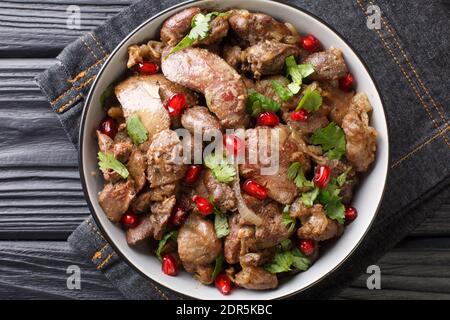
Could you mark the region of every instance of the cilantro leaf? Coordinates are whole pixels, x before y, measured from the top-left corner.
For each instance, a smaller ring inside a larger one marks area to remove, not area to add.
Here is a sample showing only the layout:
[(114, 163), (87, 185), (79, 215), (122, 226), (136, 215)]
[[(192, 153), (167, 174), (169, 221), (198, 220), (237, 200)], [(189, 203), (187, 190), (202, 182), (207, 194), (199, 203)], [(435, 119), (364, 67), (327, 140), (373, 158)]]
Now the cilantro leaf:
[(230, 227), (229, 229), (228, 219), (227, 215), (218, 210), (215, 210), (215, 214), (214, 225), (217, 238), (222, 238), (226, 236), (230, 233)]
[(293, 180), (297, 187), (299, 188), (303, 188), (305, 187), (310, 188), (314, 187), (314, 185), (312, 181), (308, 181), (305, 176), (302, 168), (300, 163), (298, 162), (293, 162), (288, 169), (287, 173), (287, 177), (292, 180)]
[(227, 183), (232, 182), (236, 173), (235, 167), (231, 164), (228, 163), (226, 158), (222, 156), (217, 155), (212, 153), (205, 157), (204, 162), (205, 166), (211, 170), (216, 180), (223, 183)]
[(114, 171), (119, 174), (122, 178), (126, 179), (127, 178), (129, 174), (128, 170), (124, 164), (123, 164), (119, 161), (111, 154), (110, 153), (98, 152), (98, 158), (99, 162), (98, 164), (100, 169), (105, 171), (110, 169)]
[(207, 14), (200, 13), (194, 16), (191, 21), (191, 29), (188, 35), (185, 36), (171, 51), (169, 55), (184, 49), (192, 45), (195, 41), (204, 39), (208, 36), (210, 27), (209, 24), (214, 17), (227, 15), (229, 13), (212, 12)]
[(298, 248), (294, 248), (292, 251), (292, 265), (298, 269), (304, 271), (305, 271), (310, 267), (311, 263), (310, 259), (303, 255)]
[(326, 188), (321, 190), (318, 199), (320, 203), (324, 205), (325, 210), (328, 217), (337, 221), (342, 225), (345, 221), (345, 206), (341, 203), (340, 190), (336, 184), (336, 180), (333, 180), (328, 184)]
[(171, 240), (176, 241), (178, 234), (179, 233), (175, 230), (173, 231), (167, 232), (159, 242), (158, 245), (156, 252), (156, 256), (157, 256), (159, 260), (162, 260), (161, 255), (161, 253), (167, 243), (167, 242)]
[(101, 106), (105, 106), (105, 104), (108, 100), (114, 93), (114, 85), (112, 84), (110, 84), (102, 93), (100, 97), (100, 102)]
[(336, 178), (336, 183), (337, 181), (338, 186), (342, 187), (345, 184), (348, 173), (352, 170), (352, 167), (350, 167), (341, 174)]
[(287, 251), (285, 252), (278, 252), (276, 253), (272, 262), (264, 267), (269, 272), (274, 274), (279, 273), (291, 271), (292, 260), (292, 256), (291, 252)]
[(291, 271), (293, 267), (303, 271), (307, 270), (311, 264), (310, 260), (300, 252), (298, 248), (290, 249), (291, 245), (291, 241), (288, 239), (278, 245), (277, 251), (272, 262), (264, 266), (265, 270), (266, 270), (274, 274), (279, 273)]
[(132, 139), (134, 144), (138, 145), (148, 140), (148, 132), (140, 120), (138, 115), (134, 114), (135, 115), (132, 115), (126, 119), (126, 125), (128, 134), (131, 138)]
[(296, 225), (296, 221), (295, 218), (291, 217), (290, 214), (290, 206), (288, 205), (286, 205), (282, 213), (282, 220), (284, 225), (285, 225), (289, 232), (292, 232), (294, 229)]
[(278, 112), (281, 107), (279, 103), (259, 93), (254, 90), (249, 90), (247, 102), (247, 112), (255, 117), (261, 113), (265, 111), (269, 111)]
[(313, 134), (311, 140), (314, 145), (321, 145), (323, 150), (329, 153), (327, 155), (329, 159), (339, 159), (345, 154), (346, 146), (345, 134), (341, 128), (332, 121), (327, 127), (316, 130)]
[(296, 110), (303, 109), (307, 110), (309, 112), (313, 112), (318, 110), (322, 104), (323, 100), (321, 95), (320, 94), (317, 90), (311, 90), (309, 87), (305, 92), (296, 109)]
[(313, 65), (309, 64), (303, 64), (297, 65), (296, 61), (294, 56), (290, 56), (286, 58), (285, 62), (287, 69), (287, 74), (291, 77), (292, 83), (288, 85), (289, 90), (294, 94), (297, 94), (300, 90), (304, 78), (305, 78), (314, 73), (314, 69)]
[(215, 262), (215, 266), (212, 275), (212, 280), (215, 280), (216, 278), (220, 273), (222, 269), (223, 266), (224, 256), (222, 252), (216, 259)]
[(304, 205), (308, 207), (312, 207), (319, 194), (320, 189), (316, 187), (311, 191), (302, 193), (302, 200)]
[(282, 101), (287, 101), (293, 97), (293, 94), (290, 89), (286, 88), (281, 82), (274, 80), (272, 80), (271, 83), (272, 87)]

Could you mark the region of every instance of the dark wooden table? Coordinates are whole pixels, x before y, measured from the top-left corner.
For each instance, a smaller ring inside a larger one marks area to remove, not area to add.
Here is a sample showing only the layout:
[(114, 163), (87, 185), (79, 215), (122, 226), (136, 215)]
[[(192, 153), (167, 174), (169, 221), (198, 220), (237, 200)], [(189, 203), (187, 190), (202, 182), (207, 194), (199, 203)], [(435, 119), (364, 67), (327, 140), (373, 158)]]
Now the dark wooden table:
[[(105, 20), (131, 3), (130, 0), (42, 0), (35, 1), (17, 0), (2, 1), (0, 3), (0, 299), (26, 298), (55, 299), (101, 299), (122, 298), (121, 294), (91, 264), (80, 260), (66, 243), (67, 237), (89, 214), (80, 184), (77, 166), (77, 154), (33, 79), (37, 75), (55, 62), (55, 58), (61, 49), (81, 34), (102, 24)], [(339, 298), (389, 299), (402, 298), (450, 298), (450, 199), (412, 234), (405, 239), (379, 261), (382, 273), (382, 290), (367, 290), (366, 285), (367, 275), (363, 275), (341, 294)], [(80, 266), (82, 273), (82, 290), (70, 290), (66, 288), (67, 267), (74, 264)], [(67, 7), (75, 4), (81, 8), (81, 28), (77, 30), (66, 29)]]

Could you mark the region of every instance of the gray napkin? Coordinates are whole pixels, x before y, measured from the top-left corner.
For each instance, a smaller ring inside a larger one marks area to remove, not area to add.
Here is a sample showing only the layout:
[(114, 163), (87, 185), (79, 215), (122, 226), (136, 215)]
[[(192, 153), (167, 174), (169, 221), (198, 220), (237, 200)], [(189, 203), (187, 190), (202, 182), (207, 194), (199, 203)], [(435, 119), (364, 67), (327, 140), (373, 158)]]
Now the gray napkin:
[[(450, 28), (447, 5), (442, 1), (430, 1), (425, 5), (418, 1), (358, 0), (338, 1), (316, 0), (287, 0), (286, 3), (305, 9), (325, 21), (345, 38), (363, 58), (376, 79), (384, 101), (390, 129), (391, 163), (386, 192), (380, 211), (373, 226), (363, 242), (354, 253), (339, 269), (313, 288), (299, 294), (294, 298), (329, 298), (352, 280), (413, 229), (448, 196), (450, 165), (449, 106), (449, 95), (448, 80), (450, 55), (449, 38), (445, 36)], [(90, 32), (65, 48), (58, 57), (59, 62), (37, 77), (37, 81), (50, 102), (52, 108), (57, 114), (71, 141), (77, 146), (80, 120), (85, 97), (100, 68), (116, 45), (131, 31), (145, 20), (164, 9), (180, 2), (175, 0), (137, 2), (94, 31)], [(69, 237), (69, 243), (84, 256), (95, 264), (128, 299), (174, 299), (177, 295), (145, 278), (130, 267), (116, 254), (97, 228), (90, 217)], [(368, 28), (367, 23), (376, 8), (381, 12), (380, 29)], [(444, 189), (448, 191), (428, 201), (431, 197)]]

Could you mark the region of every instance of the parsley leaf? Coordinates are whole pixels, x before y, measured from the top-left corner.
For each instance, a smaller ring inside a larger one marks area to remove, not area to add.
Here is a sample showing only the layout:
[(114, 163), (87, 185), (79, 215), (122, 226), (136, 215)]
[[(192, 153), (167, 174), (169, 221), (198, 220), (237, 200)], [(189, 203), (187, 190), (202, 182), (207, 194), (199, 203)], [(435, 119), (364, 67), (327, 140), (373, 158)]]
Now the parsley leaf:
[(235, 174), (236, 176), (236, 171), (234, 165), (228, 163), (226, 158), (222, 156), (217, 155), (212, 153), (205, 157), (204, 162), (205, 166), (211, 170), (216, 180), (223, 183), (228, 183), (233, 181)]
[(336, 183), (337, 181), (338, 186), (342, 187), (345, 183), (346, 181), (347, 175), (352, 169), (352, 167), (350, 167), (341, 174), (336, 178)]
[(286, 205), (282, 213), (282, 220), (284, 225), (285, 225), (289, 232), (292, 232), (294, 229), (296, 225), (296, 219), (290, 216), (290, 206), (288, 205)]
[(218, 276), (222, 269), (223, 266), (224, 256), (222, 252), (216, 259), (215, 262), (215, 266), (212, 275), (212, 280), (215, 280), (217, 276)]
[(191, 25), (191, 29), (188, 35), (185, 36), (171, 51), (169, 55), (191, 46), (195, 41), (204, 39), (208, 36), (209, 32), (209, 24), (214, 17), (227, 15), (229, 13), (212, 12), (207, 14), (200, 13), (196, 15), (192, 18)]
[(135, 115), (132, 115), (126, 119), (126, 125), (128, 134), (131, 138), (132, 139), (134, 144), (138, 145), (148, 140), (148, 132), (140, 120), (138, 115), (134, 114)]
[(320, 189), (316, 187), (311, 191), (302, 193), (302, 200), (304, 205), (308, 207), (312, 207), (319, 194)]
[(259, 93), (254, 90), (249, 90), (247, 102), (247, 112), (254, 117), (258, 116), (261, 112), (268, 111), (278, 112), (281, 107), (279, 103)]
[(159, 260), (162, 260), (161, 255), (161, 253), (167, 243), (167, 242), (171, 240), (176, 241), (178, 234), (179, 233), (175, 230), (173, 231), (167, 232), (159, 242), (158, 245), (156, 252), (156, 256), (157, 256)]
[(293, 97), (293, 94), (290, 89), (286, 88), (281, 82), (274, 80), (272, 80), (271, 83), (272, 87), (282, 101), (287, 101)]
[(277, 251), (272, 262), (264, 266), (265, 270), (266, 270), (274, 274), (278, 273), (287, 272), (292, 270), (292, 266), (299, 269), (303, 271), (307, 270), (311, 264), (310, 260), (300, 252), (298, 248), (290, 249), (291, 245), (291, 241), (288, 239), (278, 245)]
[(217, 238), (222, 238), (227, 236), (230, 232), (229, 224), (228, 223), (228, 219), (227, 215), (218, 210), (215, 210), (215, 214), (214, 225)]
[(265, 266), (265, 269), (271, 273), (275, 274), (278, 273), (287, 272), (293, 270), (291, 269), (292, 261), (292, 256), (291, 252), (287, 251), (285, 252), (277, 252), (274, 257), (273, 261), (269, 264)]
[(110, 153), (98, 152), (99, 168), (102, 170), (108, 170), (110, 169), (118, 173), (121, 177), (125, 179), (127, 178), (129, 174), (128, 170), (124, 164), (123, 164), (119, 161), (111, 154)]
[(313, 112), (318, 110), (322, 104), (323, 100), (321, 95), (320, 94), (317, 90), (311, 90), (309, 87), (305, 92), (296, 109), (296, 110), (303, 109), (307, 110), (309, 112)]
[(342, 225), (345, 221), (345, 206), (341, 203), (340, 190), (336, 184), (336, 180), (333, 179), (327, 186), (326, 188), (321, 190), (318, 198), (319, 202), (323, 204), (327, 215), (331, 219), (337, 220)]
[(303, 255), (298, 248), (294, 248), (292, 251), (292, 265), (298, 269), (304, 271), (305, 271), (310, 267), (311, 263), (310, 259)]
[(314, 145), (321, 145), (323, 150), (329, 153), (327, 155), (329, 159), (339, 159), (345, 154), (346, 146), (345, 134), (341, 128), (332, 121), (327, 127), (316, 130), (312, 136), (311, 140)]
[(288, 74), (291, 78), (292, 82), (288, 86), (289, 90), (294, 94), (297, 94), (300, 90), (304, 78), (305, 78), (314, 73), (314, 69), (313, 65), (309, 64), (303, 64), (297, 65), (296, 61), (294, 56), (290, 56), (286, 58), (285, 62), (287, 69)]
[(298, 162), (293, 162), (288, 169), (287, 173), (287, 177), (292, 180), (293, 180), (297, 187), (299, 188), (303, 188), (305, 187), (310, 188), (314, 187), (314, 185), (312, 181), (308, 181), (305, 176), (302, 168), (300, 163)]

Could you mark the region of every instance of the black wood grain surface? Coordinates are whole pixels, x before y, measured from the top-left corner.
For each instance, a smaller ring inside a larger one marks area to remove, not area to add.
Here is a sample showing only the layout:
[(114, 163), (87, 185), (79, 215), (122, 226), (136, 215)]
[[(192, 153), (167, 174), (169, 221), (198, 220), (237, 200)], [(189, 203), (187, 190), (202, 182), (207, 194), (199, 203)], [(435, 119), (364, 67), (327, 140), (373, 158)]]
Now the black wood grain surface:
[[(54, 63), (56, 55), (69, 43), (84, 32), (94, 28), (134, 1), (128, 0), (47, 0), (31, 1), (0, 1), (0, 299), (26, 298), (57, 299), (121, 299), (121, 294), (89, 262), (81, 261), (65, 242), (68, 236), (89, 214), (79, 180), (76, 151), (67, 139), (56, 117), (51, 111), (49, 105), (33, 80), (34, 76)], [(450, 299), (450, 199), (412, 234), (379, 261), (382, 272), (382, 290), (367, 290), (366, 285), (367, 275), (363, 275), (337, 298), (344, 299), (370, 299), (429, 298)], [(78, 265), (82, 272), (82, 290), (69, 290), (66, 285), (67, 269), (69, 265)], [(69, 30), (66, 25), (68, 15), (67, 8), (71, 5), (78, 5), (81, 10), (81, 25), (79, 30)]]

